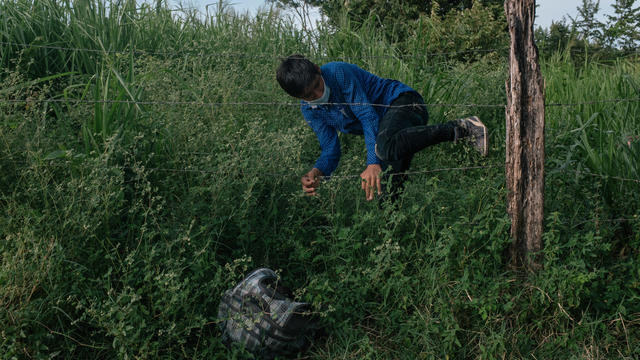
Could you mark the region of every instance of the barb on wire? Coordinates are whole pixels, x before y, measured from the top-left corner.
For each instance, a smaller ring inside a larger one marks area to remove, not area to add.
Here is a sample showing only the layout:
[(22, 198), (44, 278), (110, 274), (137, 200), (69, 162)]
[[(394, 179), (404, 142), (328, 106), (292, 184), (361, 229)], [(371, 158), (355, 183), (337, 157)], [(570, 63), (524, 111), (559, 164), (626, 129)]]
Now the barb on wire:
[[(204, 50), (198, 51), (177, 51), (173, 52), (161, 51), (152, 51), (138, 50), (134, 48), (127, 50), (108, 50), (45, 45), (0, 41), (0, 45), (14, 46), (26, 48), (38, 48), (56, 50), (115, 54), (155, 55), (156, 56), (173, 56), (177, 55), (182, 56), (214, 57), (241, 58), (271, 58), (275, 60), (279, 60), (287, 57), (270, 54), (227, 53), (229, 52), (212, 52)], [(419, 54), (374, 55), (340, 56), (318, 55), (311, 55), (307, 58), (316, 59), (341, 60), (356, 59), (366, 59), (387, 58), (392, 59), (423, 58), (474, 53), (487, 53), (508, 50), (509, 47), (502, 48), (482, 49), (469, 49), (446, 52), (427, 52)]]

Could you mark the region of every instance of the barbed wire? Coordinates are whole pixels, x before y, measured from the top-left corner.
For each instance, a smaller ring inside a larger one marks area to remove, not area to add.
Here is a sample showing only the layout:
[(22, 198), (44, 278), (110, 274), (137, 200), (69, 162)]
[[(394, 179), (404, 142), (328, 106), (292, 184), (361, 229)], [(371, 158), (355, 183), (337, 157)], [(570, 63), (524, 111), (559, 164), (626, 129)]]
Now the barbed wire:
[[(208, 106), (208, 107), (221, 106), (299, 106), (303, 105), (312, 107), (317, 106), (367, 106), (389, 108), (400, 108), (421, 106), (424, 105), (432, 107), (463, 107), (506, 108), (507, 104), (489, 104), (469, 103), (465, 104), (453, 103), (428, 103), (422, 104), (416, 103), (410, 104), (396, 105), (372, 103), (363, 103), (335, 102), (311, 104), (304, 102), (277, 102), (273, 101), (261, 102), (212, 102), (190, 101), (150, 101), (128, 100), (118, 100), (106, 99), (100, 100), (78, 99), (52, 98), (45, 99), (0, 99), (0, 103), (15, 104), (44, 103), (70, 103), (103, 104), (155, 105), (182, 106)], [(568, 103), (550, 103), (543, 105), (546, 107), (570, 107), (599, 104), (612, 103), (635, 102), (640, 102), (640, 97), (633, 98), (617, 98)]]
[(594, 173), (588, 171), (573, 169), (556, 168), (550, 171), (559, 171), (566, 172), (575, 173), (578, 175), (582, 174), (594, 177), (597, 177), (607, 179), (612, 179), (622, 181), (626, 181), (640, 183), (640, 180), (636, 179), (626, 178), (621, 177)]
[[(309, 58), (316, 59), (333, 59), (337, 60), (364, 59), (393, 58), (403, 59), (416, 58), (423, 58), (456, 55), (474, 53), (489, 53), (509, 50), (509, 47), (502, 47), (504, 48), (480, 49), (471, 49), (454, 51), (444, 52), (427, 52), (420, 54), (407, 54), (385, 55), (374, 55), (334, 56), (325, 55), (309, 56)], [(281, 56), (277, 59), (283, 58)]]
[[(388, 175), (415, 175), (432, 173), (452, 171), (462, 171), (483, 169), (494, 168), (504, 166), (504, 164), (495, 164), (493, 165), (473, 166), (461, 167), (439, 168), (427, 170), (412, 171), (408, 171), (390, 174)], [(360, 178), (360, 174), (350, 174), (348, 175), (340, 175), (322, 176), (318, 178), (325, 179), (349, 179)]]
[(635, 102), (640, 101), (640, 96), (635, 98), (621, 98), (607, 99), (590, 101), (570, 103), (553, 103), (545, 104), (545, 107), (570, 107), (575, 106), (590, 105), (604, 103), (630, 102)]
[(116, 53), (129, 53), (129, 51), (115, 51), (100, 49), (77, 48), (46, 45), (30, 44), (10, 42), (0, 41), (0, 45), (15, 46), (26, 48), (38, 48), (55, 50), (72, 51), (79, 51), (101, 53), (113, 54)]
[[(112, 104), (159, 105), (186, 106), (300, 106), (299, 102), (212, 102), (190, 101), (149, 101), (127, 100), (112, 100), (62, 99), (50, 98), (48, 99), (0, 99), (0, 103), (63, 103)], [(181, 55), (190, 54), (199, 56), (234, 57), (266, 57), (283, 58), (273, 55), (261, 55), (240, 53), (170, 52), (151, 52), (133, 49), (127, 50), (114, 50), (79, 48), (0, 41), (0, 45), (6, 45), (72, 51), (81, 51), (112, 54), (127, 53), (154, 55)], [(374, 55), (342, 56), (346, 59), (357, 58), (392, 58), (415, 57), (424, 57), (482, 52), (491, 52), (510, 49), (507, 47), (488, 49), (470, 49), (450, 52), (430, 53), (415, 55)], [(553, 103), (545, 104), (545, 107), (567, 107), (596, 104), (640, 101), (640, 98), (619, 98), (570, 103)], [(505, 108), (507, 104), (475, 104), (430, 103), (425, 105), (433, 107), (464, 107)], [(369, 106), (389, 108), (398, 107), (412, 107), (416, 104), (394, 105), (367, 103), (322, 103), (313, 105), (332, 106)], [(314, 58), (332, 58), (329, 56), (317, 56)]]
[[(493, 165), (458, 167), (430, 169), (428, 170), (410, 171), (393, 174), (394, 175), (415, 175), (451, 171), (462, 171), (484, 169), (501, 167), (505, 164), (493, 164)], [(165, 168), (156, 167), (132, 166), (121, 166), (122, 170), (126, 168), (131, 170), (138, 169), (161, 172), (188, 173), (219, 174), (222, 170), (214, 171), (195, 169)], [(562, 224), (571, 225), (572, 229), (589, 222), (612, 222), (610, 223), (640, 221), (639, 214), (633, 214), (632, 217), (604, 219), (600, 218), (595, 218), (585, 219), (579, 222), (563, 221)], [(571, 172), (626, 181), (640, 182), (640, 180), (590, 173), (584, 171), (576, 170)], [(332, 179), (348, 179), (359, 178), (361, 175), (353, 174), (347, 175), (323, 176), (319, 178)], [(263, 173), (259, 176), (285, 177), (289, 177), (293, 178), (294, 176), (290, 174)], [(465, 223), (467, 225), (477, 225), (477, 221)], [(25, 163), (18, 161), (12, 161), (15, 163)], [(555, 170), (569, 170), (567, 169), (552, 169)], [(104, 168), (112, 168), (110, 167), (104, 166)]]
[[(484, 165), (475, 166), (459, 167), (441, 168), (393, 173), (394, 176), (399, 175), (415, 175), (453, 171), (463, 171), (485, 169), (502, 167), (506, 166), (502, 163), (498, 164)], [(597, 177), (622, 181), (627, 181), (640, 183), (640, 180), (593, 173), (579, 170), (574, 170), (560, 168), (548, 169), (548, 171), (555, 171), (572, 172)], [(217, 174), (221, 171), (211, 171), (195, 169), (160, 168), (145, 168), (150, 171), (171, 172), (194, 172), (206, 174)], [(347, 174), (345, 175), (340, 175), (320, 176), (319, 178), (324, 180), (339, 179), (355, 179), (360, 178), (360, 174)], [(280, 177), (284, 178), (291, 177), (297, 177), (297, 175), (263, 172), (260, 176)]]
[[(0, 41), (0, 45), (14, 46), (26, 48), (39, 48), (44, 49), (66, 51), (89, 52), (105, 54), (127, 54), (142, 55), (165, 56), (187, 56), (210, 57), (243, 58), (270, 58), (276, 60), (280, 60), (285, 58), (289, 55), (284, 56), (271, 54), (254, 54), (227, 52), (210, 52), (205, 50), (197, 51), (180, 51), (170, 52), (138, 50), (134, 48), (127, 50), (117, 50), (95, 49), (34, 44)], [(424, 58), (474, 53), (488, 53), (509, 50), (509, 46), (500, 48), (482, 49), (471, 49), (443, 52), (426, 52), (419, 54), (372, 55), (337, 55), (333, 56), (329, 55), (309, 55), (308, 59), (330, 59), (337, 60), (360, 59), (396, 59), (419, 58)]]
[[(153, 167), (139, 166), (117, 166), (101, 166), (104, 168), (109, 168), (118, 167), (123, 169), (136, 170), (140, 169), (155, 172), (190, 173), (213, 174), (219, 174), (224, 170), (210, 170), (182, 168)], [(430, 169), (393, 173), (394, 176), (401, 175), (415, 175), (453, 171), (464, 171), (504, 167), (505, 163), (498, 163), (494, 164), (460, 167), (454, 167)], [(626, 178), (618, 176), (614, 176), (594, 173), (582, 170), (572, 169), (567, 169), (563, 167), (556, 167), (558, 168), (547, 169), (547, 172), (567, 172), (614, 180), (640, 183), (639, 179)], [(360, 178), (360, 174), (349, 174), (341, 175), (320, 176), (319, 178), (324, 180), (337, 179), (355, 179)], [(267, 172), (261, 172), (258, 176), (263, 176), (287, 178), (293, 178), (298, 176), (296, 175)], [(12, 157), (5, 157), (0, 159), (18, 164), (28, 165), (27, 161), (22, 161), (12, 160)], [(44, 159), (50, 161), (57, 159)]]
[[(287, 55), (261, 54), (251, 54), (236, 52), (212, 52), (205, 50), (181, 51), (157, 51), (139, 50), (134, 47), (127, 50), (114, 50), (59, 46), (21, 43), (8, 41), (0, 41), (0, 45), (15, 46), (25, 48), (36, 48), (66, 51), (89, 52), (105, 54), (126, 54), (162, 56), (187, 56), (210, 57), (243, 58), (270, 58), (276, 60), (285, 59)], [(419, 54), (368, 55), (309, 55), (308, 58), (313, 59), (326, 59), (339, 60), (362, 59), (396, 59), (423, 58), (458, 55), (473, 53), (487, 53), (505, 51), (510, 50), (510, 47), (497, 47), (486, 49), (468, 49), (451, 51), (435, 52), (426, 52)], [(590, 53), (581, 48), (572, 48), (568, 50), (573, 53)], [(623, 57), (640, 54), (640, 51), (629, 51), (622, 53)], [(597, 55), (603, 53), (600, 51), (592, 51), (591, 53)]]
[[(297, 107), (308, 104), (301, 102), (211, 102), (189, 101), (148, 101), (126, 100), (111, 100), (63, 99), (50, 98), (46, 99), (0, 99), (0, 103), (18, 104), (39, 103), (74, 103), (97, 104), (117, 104), (140, 105), (157, 105), (180, 106), (206, 106), (210, 107), (219, 106), (293, 106)], [(362, 103), (334, 102), (332, 103), (325, 103), (309, 104), (309, 106), (366, 106), (390, 108), (399, 108), (414, 107), (423, 105), (435, 107), (485, 107), (504, 108), (505, 104), (477, 104), (473, 103), (467, 104), (439, 103), (420, 104), (416, 103), (412, 104), (395, 105), (372, 103)]]
[(605, 219), (596, 218), (588, 219), (584, 220), (577, 223), (573, 224), (572, 228), (575, 228), (583, 224), (590, 222), (615, 222), (636, 221), (640, 221), (640, 217), (637, 216), (639, 215), (632, 215), (635, 217), (631, 218), (625, 218)]
[[(0, 99), (0, 103), (18, 104), (23, 103), (74, 103), (97, 104), (124, 104), (147, 105), (195, 106), (300, 106), (305, 104), (300, 102), (212, 102), (190, 101), (148, 101), (103, 99), (101, 100), (54, 98), (46, 99)], [(71, 51), (80, 51), (104, 53), (128, 53), (154, 55), (179, 55), (190, 54), (214, 56), (230, 56), (259, 57), (255, 55), (232, 53), (201, 53), (173, 52), (150, 52), (133, 49), (126, 51), (66, 47), (47, 45), (28, 44), (0, 41), (1, 45), (7, 45)], [(553, 103), (545, 104), (545, 107), (567, 107), (607, 103), (634, 102), (640, 101), (640, 98), (616, 98), (570, 103)], [(344, 102), (340, 103), (327, 103), (315, 104), (311, 106), (366, 106), (392, 108), (414, 107), (423, 104), (414, 104), (394, 105), (370, 103), (353, 103)], [(480, 104), (472, 103), (466, 104), (444, 103), (429, 103), (424, 105), (432, 107), (471, 107), (506, 108), (506, 104)], [(482, 166), (436, 169), (430, 170), (400, 173), (404, 175), (429, 173), (446, 171), (480, 169), (499, 166), (497, 164), (496, 165)], [(433, 53), (427, 53), (418, 56), (430, 56), (460, 54), (476, 52), (489, 52), (508, 49), (510, 48), (496, 48), (492, 49), (471, 49), (451, 52)], [(172, 172), (187, 172), (210, 173), (210, 171), (195, 169), (154, 168), (149, 170)], [(580, 172), (588, 175), (627, 181), (640, 182), (639, 180), (616, 177), (585, 172)], [(385, 55), (361, 56), (372, 58), (399, 57), (406, 56), (405, 55)], [(334, 176), (331, 178), (356, 178), (360, 175), (352, 175)], [(261, 56), (273, 57), (267, 54)], [(406, 55), (407, 57), (419, 55)]]
[[(145, 170), (157, 172), (189, 173), (218, 174), (222, 172), (222, 170), (211, 170), (180, 168), (152, 167), (140, 166), (105, 166), (99, 166), (106, 169), (117, 168), (132, 170)], [(394, 173), (393, 175), (412, 175), (451, 171), (462, 171), (471, 170), (493, 168), (503, 166), (505, 164), (493, 164), (493, 165), (458, 167), (442, 168)], [(320, 176), (319, 178), (328, 180), (331, 179), (348, 179), (359, 178), (360, 174), (348, 174), (346, 175), (342, 175)], [(297, 175), (285, 174), (281, 173), (261, 172), (259, 176), (282, 177), (282, 178), (297, 177)], [(12, 157), (6, 157), (0, 158), (0, 160), (7, 160), (16, 164), (28, 165), (29, 163), (25, 161), (12, 160)], [(50, 161), (58, 159), (44, 159)]]

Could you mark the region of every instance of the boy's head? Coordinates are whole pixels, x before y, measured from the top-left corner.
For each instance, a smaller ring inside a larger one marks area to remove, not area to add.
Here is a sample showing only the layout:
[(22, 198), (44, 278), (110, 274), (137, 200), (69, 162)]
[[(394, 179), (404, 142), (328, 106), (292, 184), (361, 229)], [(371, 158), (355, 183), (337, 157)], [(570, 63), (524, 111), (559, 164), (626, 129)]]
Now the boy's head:
[(314, 100), (322, 95), (324, 88), (324, 83), (321, 76), (321, 72), (319, 67), (301, 55), (296, 54), (283, 59), (277, 70), (277, 81), (285, 92), (294, 97), (306, 100)]

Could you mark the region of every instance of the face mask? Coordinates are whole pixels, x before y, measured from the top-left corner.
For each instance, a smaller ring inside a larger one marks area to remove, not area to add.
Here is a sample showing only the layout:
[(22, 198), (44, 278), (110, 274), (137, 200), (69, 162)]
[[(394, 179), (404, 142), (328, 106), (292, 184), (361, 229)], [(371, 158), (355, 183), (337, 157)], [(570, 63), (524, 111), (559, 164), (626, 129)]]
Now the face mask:
[(310, 104), (318, 104), (327, 103), (329, 102), (330, 90), (323, 78), (324, 88), (324, 90), (323, 95), (319, 98), (315, 100), (309, 101)]

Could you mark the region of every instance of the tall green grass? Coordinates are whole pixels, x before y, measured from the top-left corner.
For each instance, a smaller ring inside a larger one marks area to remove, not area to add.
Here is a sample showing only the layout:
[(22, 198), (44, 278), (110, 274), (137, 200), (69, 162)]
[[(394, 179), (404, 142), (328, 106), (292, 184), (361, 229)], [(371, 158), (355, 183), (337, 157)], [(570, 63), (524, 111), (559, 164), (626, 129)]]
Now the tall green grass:
[[(639, 179), (640, 156), (638, 144), (635, 140), (640, 133), (640, 88), (640, 67), (638, 63), (621, 60), (613, 65), (600, 65), (596, 63), (590, 63), (577, 67), (565, 56), (552, 58), (544, 68), (547, 91), (547, 103), (572, 104), (584, 104), (577, 106), (548, 108), (547, 124), (552, 130), (551, 134), (553, 143), (568, 145), (570, 150), (565, 153), (563, 167), (601, 175), (607, 201), (612, 208), (626, 211), (633, 210), (633, 204), (629, 207), (625, 193), (636, 186)], [(614, 178), (624, 178), (630, 180), (624, 181)]]
[[(636, 357), (640, 354), (638, 320), (639, 229), (637, 185), (570, 171), (579, 170), (606, 176), (633, 177), (631, 150), (624, 139), (638, 134), (637, 103), (613, 103), (547, 108), (547, 183), (544, 268), (527, 276), (509, 268), (503, 255), (509, 244), (503, 168), (414, 174), (396, 206), (365, 202), (356, 178), (345, 176), (362, 172), (364, 140), (342, 135), (343, 157), (335, 178), (322, 184), (319, 197), (302, 197), (298, 180), (318, 156), (317, 140), (294, 106), (173, 105), (164, 103), (292, 102), (277, 85), (274, 73), (279, 56), (304, 52), (319, 62), (344, 57), (379, 75), (402, 80), (422, 93), (427, 103), (468, 104), (503, 104), (506, 63), (494, 55), (469, 64), (421, 58), (424, 49), (398, 48), (384, 40), (371, 21), (356, 30), (346, 23), (339, 29), (322, 27), (310, 37), (274, 9), (249, 17), (219, 6), (204, 15), (135, 3), (16, 1), (0, 3), (1, 41), (98, 50), (94, 52), (1, 46), (0, 53), (0, 253), (0, 350), (4, 358), (248, 358), (240, 349), (222, 346), (216, 320), (219, 297), (253, 267), (268, 266), (281, 271), (283, 282), (302, 300), (311, 302), (325, 329), (306, 355), (312, 358), (493, 358), (514, 357), (559, 358)], [(634, 62), (576, 67), (558, 57), (543, 63), (548, 103), (571, 103), (632, 96), (640, 75)], [(430, 122), (440, 122), (476, 113), (491, 128), (491, 157), (482, 160), (463, 144), (443, 144), (416, 155), (413, 171), (504, 163), (504, 112), (502, 108), (436, 107), (430, 107)], [(79, 104), (71, 99), (144, 101), (155, 105), (100, 102)], [(7, 99), (30, 99), (25, 103), (7, 103)], [(62, 100), (55, 103), (34, 101), (51, 98)]]

